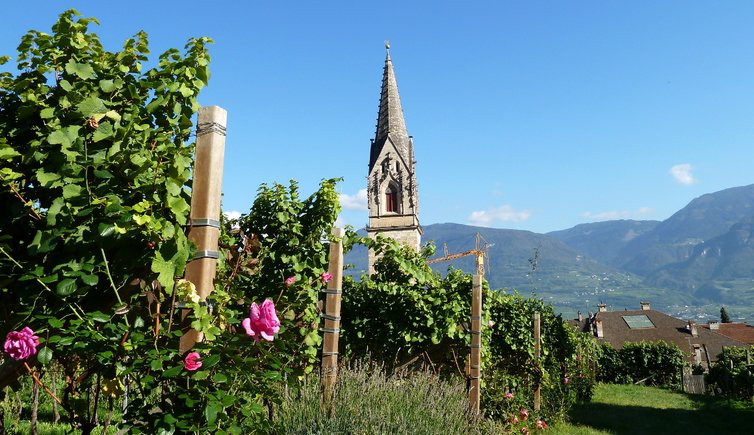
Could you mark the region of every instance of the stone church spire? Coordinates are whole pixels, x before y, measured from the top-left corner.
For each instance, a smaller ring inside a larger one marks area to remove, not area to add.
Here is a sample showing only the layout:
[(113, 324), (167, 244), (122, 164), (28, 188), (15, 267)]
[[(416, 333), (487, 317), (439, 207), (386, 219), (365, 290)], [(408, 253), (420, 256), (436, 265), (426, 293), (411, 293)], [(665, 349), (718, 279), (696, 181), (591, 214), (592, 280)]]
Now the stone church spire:
[[(369, 236), (374, 237), (378, 234), (393, 238), (417, 250), (420, 248), (422, 231), (418, 218), (418, 193), (415, 169), (413, 138), (408, 135), (405, 122), (395, 74), (390, 54), (390, 45), (386, 42), (386, 54), (375, 137), (372, 141), (370, 151), (368, 186), (369, 223), (366, 229)], [(373, 271), (374, 255), (370, 250), (369, 257), (370, 274)]]
[(386, 56), (381, 91), (380, 102), (375, 137), (371, 149), (370, 168), (370, 172), (381, 149), (389, 138), (401, 154), (405, 160), (409, 160), (409, 138), (407, 133), (406, 126), (395, 74), (392, 61), (390, 55), (390, 45), (386, 42)]

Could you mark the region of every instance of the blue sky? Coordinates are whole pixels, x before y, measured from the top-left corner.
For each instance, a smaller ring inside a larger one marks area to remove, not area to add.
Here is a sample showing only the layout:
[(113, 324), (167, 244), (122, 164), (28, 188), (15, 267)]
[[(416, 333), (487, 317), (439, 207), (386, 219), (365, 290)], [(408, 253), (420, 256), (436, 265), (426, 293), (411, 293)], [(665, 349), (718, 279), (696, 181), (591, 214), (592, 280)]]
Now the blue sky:
[(342, 177), (343, 221), (360, 228), (368, 221), (363, 198), (370, 140), (374, 135), (384, 55), (384, 40), (389, 39), (408, 129), (414, 137), (422, 224), (452, 222), (544, 232), (568, 228), (580, 223), (619, 218), (663, 220), (701, 194), (754, 182), (754, 2), (517, 1), (450, 2), (394, 1), (366, 2), (238, 2), (150, 1), (106, 2), (30, 0), (3, 5), (4, 24), (0, 29), (0, 53), (13, 56), (21, 36), (29, 29), (48, 31), (59, 13), (71, 7), (102, 22), (96, 30), (108, 50), (117, 51), (124, 40), (141, 29), (149, 33), (153, 57), (171, 47), (182, 47), (190, 36), (213, 37), (210, 85), (199, 98), (203, 105), (220, 105), (229, 111), (224, 186), (224, 210), (248, 211), (260, 183), (299, 181), (303, 193), (312, 192), (321, 178)]

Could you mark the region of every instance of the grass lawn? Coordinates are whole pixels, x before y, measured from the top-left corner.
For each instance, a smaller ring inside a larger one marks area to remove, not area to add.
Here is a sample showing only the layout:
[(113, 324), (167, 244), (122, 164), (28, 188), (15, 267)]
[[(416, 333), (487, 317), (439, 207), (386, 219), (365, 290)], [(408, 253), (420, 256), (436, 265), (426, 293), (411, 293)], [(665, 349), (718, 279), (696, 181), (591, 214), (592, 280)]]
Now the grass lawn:
[(713, 397), (688, 395), (658, 388), (641, 386), (600, 384), (596, 389), (592, 402), (576, 406), (570, 414), (571, 422), (553, 425), (551, 433), (556, 434), (697, 434), (754, 434), (754, 404), (733, 402), (729, 405), (727, 400)]

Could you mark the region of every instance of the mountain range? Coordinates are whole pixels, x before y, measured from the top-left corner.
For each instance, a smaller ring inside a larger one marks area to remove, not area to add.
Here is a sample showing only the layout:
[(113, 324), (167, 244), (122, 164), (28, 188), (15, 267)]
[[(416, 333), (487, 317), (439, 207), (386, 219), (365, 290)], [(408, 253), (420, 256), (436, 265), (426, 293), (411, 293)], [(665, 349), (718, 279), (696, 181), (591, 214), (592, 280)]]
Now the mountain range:
[[(445, 252), (454, 253), (474, 249), (477, 233), (487, 242), (486, 277), (491, 287), (524, 293), (532, 292), (549, 301), (568, 316), (578, 310), (591, 311), (598, 302), (608, 303), (612, 309), (637, 308), (640, 300), (652, 300), (655, 307), (682, 317), (710, 318), (722, 305), (738, 314), (739, 319), (754, 320), (754, 184), (702, 195), (664, 221), (620, 220), (581, 224), (569, 229), (542, 234), (526, 231), (478, 227), (449, 223), (426, 225), (424, 229), (423, 242), (435, 241), (438, 258)], [(474, 271), (474, 258), (470, 256), (446, 262), (434, 263), (433, 268), (442, 272), (451, 266), (470, 272)], [(366, 250), (356, 248), (346, 256), (346, 262), (354, 264), (356, 272), (366, 270)]]

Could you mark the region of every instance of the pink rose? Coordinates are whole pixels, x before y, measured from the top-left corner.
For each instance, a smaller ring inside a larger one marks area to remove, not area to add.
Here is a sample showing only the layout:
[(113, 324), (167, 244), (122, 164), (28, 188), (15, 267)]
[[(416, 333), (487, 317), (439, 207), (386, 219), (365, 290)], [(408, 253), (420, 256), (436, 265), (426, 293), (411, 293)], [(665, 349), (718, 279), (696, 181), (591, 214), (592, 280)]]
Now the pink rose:
[(242, 325), (246, 331), (247, 335), (254, 337), (255, 341), (259, 341), (260, 337), (268, 341), (274, 341), (274, 336), (279, 330), (280, 326), (280, 322), (276, 314), (274, 304), (271, 300), (267, 299), (259, 306), (255, 303), (251, 303), (249, 318), (245, 318), (242, 322)]
[(529, 432), (528, 428), (524, 427), (522, 427), (520, 432), (523, 434), (529, 434)]
[(542, 420), (538, 419), (537, 418), (535, 425), (536, 428), (539, 429), (547, 429), (548, 426), (546, 422)]
[(296, 280), (295, 276), (291, 276), (284, 281), (285, 285), (288, 287), (292, 286), (295, 282)]
[(569, 384), (570, 382), (569, 378), (568, 377), (564, 377), (563, 379), (563, 383), (565, 384)]
[(517, 416), (513, 416), (513, 417), (509, 419), (509, 423), (510, 422), (514, 425), (518, 424), (519, 422), (519, 420)]
[(201, 355), (197, 352), (191, 352), (186, 355), (184, 362), (184, 366), (186, 370), (191, 371), (196, 371), (202, 366), (202, 362), (199, 360)]
[(507, 399), (512, 399), (514, 396), (514, 394), (510, 392), (506, 392), (504, 397)]
[(5, 343), (4, 344), (4, 350), (12, 359), (19, 360), (24, 360), (37, 353), (37, 347), (39, 344), (39, 339), (29, 327), (25, 327), (20, 331), (11, 331), (7, 334)]
[(521, 421), (526, 421), (528, 418), (529, 414), (528, 410), (524, 409), (521, 409), (519, 414), (521, 417)]
[(321, 276), (322, 283), (325, 284), (332, 280), (333, 277), (332, 274), (328, 273), (329, 272), (324, 272)]

